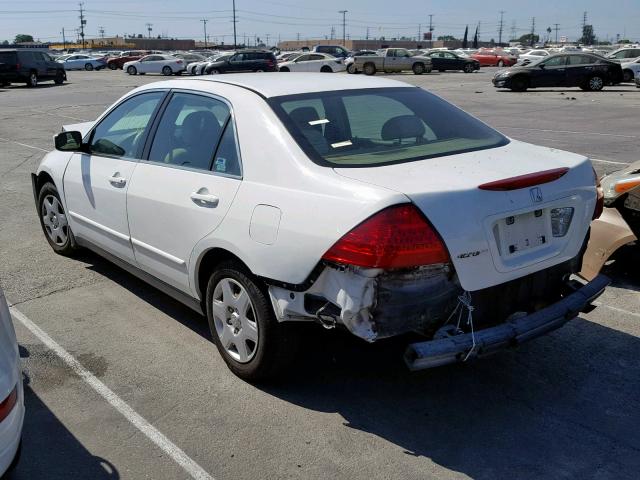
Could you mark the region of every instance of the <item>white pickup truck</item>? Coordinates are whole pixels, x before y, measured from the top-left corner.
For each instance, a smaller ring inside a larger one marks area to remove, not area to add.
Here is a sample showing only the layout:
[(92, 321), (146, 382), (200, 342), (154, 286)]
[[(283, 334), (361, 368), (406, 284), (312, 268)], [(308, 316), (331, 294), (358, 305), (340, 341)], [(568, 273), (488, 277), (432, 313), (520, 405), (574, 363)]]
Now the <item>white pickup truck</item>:
[(411, 70), (414, 74), (418, 75), (431, 72), (432, 68), (432, 63), (430, 57), (419, 55), (414, 57), (407, 49), (397, 48), (387, 48), (379, 51), (377, 56), (369, 56), (355, 57), (354, 63), (356, 71), (362, 71), (367, 75), (374, 75), (377, 71), (388, 72), (398, 72)]

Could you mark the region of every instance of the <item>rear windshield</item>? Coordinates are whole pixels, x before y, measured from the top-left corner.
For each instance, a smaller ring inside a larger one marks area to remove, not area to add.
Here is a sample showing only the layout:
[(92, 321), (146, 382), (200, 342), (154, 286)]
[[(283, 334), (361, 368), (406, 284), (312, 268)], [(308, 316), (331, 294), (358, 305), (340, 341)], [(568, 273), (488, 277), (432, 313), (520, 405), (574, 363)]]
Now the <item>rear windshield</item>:
[(16, 63), (16, 53), (14, 52), (0, 52), (0, 63)]
[(323, 92), (277, 97), (268, 100), (271, 106), (299, 145), (315, 163), (327, 166), (350, 167), (364, 167), (413, 161), (503, 146), (508, 143), (508, 139), (496, 131), (451, 104), (420, 88), (407, 88), (401, 87)]

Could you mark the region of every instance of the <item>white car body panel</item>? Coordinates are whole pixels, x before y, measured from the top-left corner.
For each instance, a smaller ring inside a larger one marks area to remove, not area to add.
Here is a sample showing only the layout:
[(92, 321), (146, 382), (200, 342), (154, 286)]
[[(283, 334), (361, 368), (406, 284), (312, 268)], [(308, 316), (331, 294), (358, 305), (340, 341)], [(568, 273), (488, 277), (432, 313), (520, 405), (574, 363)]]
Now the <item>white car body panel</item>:
[(320, 72), (323, 66), (329, 67), (334, 72), (340, 72), (346, 70), (345, 64), (332, 56), (318, 53), (311, 53), (307, 54), (303, 54), (300, 56), (315, 55), (320, 55), (324, 57), (322, 60), (309, 60), (296, 62), (295, 60), (283, 62), (279, 64), (279, 69), (287, 68), (292, 72)]
[[(145, 61), (146, 56), (134, 61), (126, 62), (123, 66), (123, 71), (126, 72), (129, 66), (134, 66), (138, 73), (156, 73), (160, 74), (165, 66), (169, 66), (172, 70), (173, 73), (184, 71), (186, 66), (183, 60), (165, 55), (162, 60), (152, 61)], [(151, 55), (155, 57), (160, 55)]]
[[(124, 259), (135, 251), (135, 258), (126, 260), (198, 300), (203, 295), (198, 284), (198, 269), (203, 256), (212, 249), (223, 249), (239, 257), (255, 275), (289, 284), (304, 284), (324, 253), (340, 238), (367, 217), (391, 205), (413, 201), (422, 210), (445, 241), (463, 289), (472, 291), (495, 285), (556, 265), (577, 255), (589, 225), (596, 199), (592, 167), (586, 157), (513, 141), (504, 147), (392, 165), (367, 168), (329, 168), (313, 163), (294, 140), (269, 105), (261, 98), (319, 91), (338, 91), (351, 88), (416, 87), (388, 79), (338, 75), (264, 73), (260, 75), (244, 74), (218, 76), (200, 80), (171, 80), (139, 87), (122, 98), (156, 88), (190, 90), (225, 98), (232, 108), (243, 167), (242, 180), (141, 161), (117, 166), (121, 174), (129, 179), (127, 192), (114, 202), (108, 200), (108, 179), (114, 172), (113, 166), (99, 173), (104, 182), (93, 195), (101, 212), (93, 212), (89, 203), (78, 213), (120, 234), (117, 239), (72, 215), (69, 220), (75, 236), (89, 240)], [(576, 209), (569, 235), (552, 241), (545, 249), (533, 250), (515, 260), (501, 258), (491, 234), (494, 219), (556, 206), (572, 206)], [(66, 205), (88, 195), (82, 182), (82, 164), (67, 166), (69, 153), (53, 152), (47, 155), (37, 171), (52, 175)], [(543, 202), (533, 205), (529, 189), (507, 192), (490, 192), (477, 189), (482, 183), (559, 167), (569, 167), (569, 173), (552, 183), (541, 185)], [(202, 187), (220, 199), (219, 210), (210, 212), (193, 204), (189, 195)], [(471, 257), (457, 258), (467, 252), (481, 252)], [(68, 169), (69, 181), (60, 182)], [(327, 278), (327, 284), (336, 285), (335, 279)], [(162, 200), (153, 200), (162, 191)]]
[(0, 288), (0, 402), (7, 398), (16, 386), (18, 396), (16, 405), (6, 418), (0, 422), (0, 478), (4, 474), (14, 459), (20, 443), (25, 412), (22, 376), (22, 371), (16, 337), (7, 303), (3, 293)]
[(638, 78), (640, 75), (640, 57), (629, 62), (622, 63), (621, 66), (622, 70), (630, 70), (633, 72), (634, 78)]

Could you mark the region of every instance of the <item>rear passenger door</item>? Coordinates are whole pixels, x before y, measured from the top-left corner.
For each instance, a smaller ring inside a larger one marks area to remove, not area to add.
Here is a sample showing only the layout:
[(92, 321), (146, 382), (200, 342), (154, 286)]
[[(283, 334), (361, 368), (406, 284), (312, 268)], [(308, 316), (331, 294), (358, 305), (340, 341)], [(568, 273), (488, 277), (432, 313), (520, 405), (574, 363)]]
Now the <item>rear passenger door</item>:
[[(575, 86), (581, 86), (589, 77), (594, 71), (596, 67), (595, 64), (597, 59), (588, 55), (569, 55), (566, 68), (566, 85), (570, 87)], [(606, 79), (606, 75), (602, 78)]]
[(145, 149), (144, 160), (140, 161), (133, 175), (127, 194), (128, 217), (132, 243), (137, 263), (143, 270), (175, 288), (189, 293), (188, 268), (191, 254), (197, 242), (215, 230), (223, 219), (231, 204), (241, 183), (242, 171), (231, 106), (222, 98), (182, 91), (174, 91), (161, 116), (155, 123)]

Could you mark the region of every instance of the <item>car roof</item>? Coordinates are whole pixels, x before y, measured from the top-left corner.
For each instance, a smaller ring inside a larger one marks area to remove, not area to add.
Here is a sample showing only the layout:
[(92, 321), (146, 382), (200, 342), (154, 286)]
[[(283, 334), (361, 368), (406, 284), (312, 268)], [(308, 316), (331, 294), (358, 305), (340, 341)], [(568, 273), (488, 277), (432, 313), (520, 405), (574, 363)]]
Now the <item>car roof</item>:
[[(394, 80), (379, 78), (374, 78), (351, 75), (330, 75), (326, 73), (297, 73), (289, 72), (285, 74), (274, 72), (270, 73), (257, 73), (231, 74), (193, 79), (186, 78), (180, 80), (180, 83), (189, 83), (191, 88), (205, 91), (215, 88), (215, 83), (222, 83), (236, 86), (253, 91), (265, 98), (288, 95), (330, 91), (376, 88), (391, 88), (398, 87), (417, 88), (412, 85)], [(163, 82), (148, 83), (148, 88), (156, 88), (161, 87)]]

